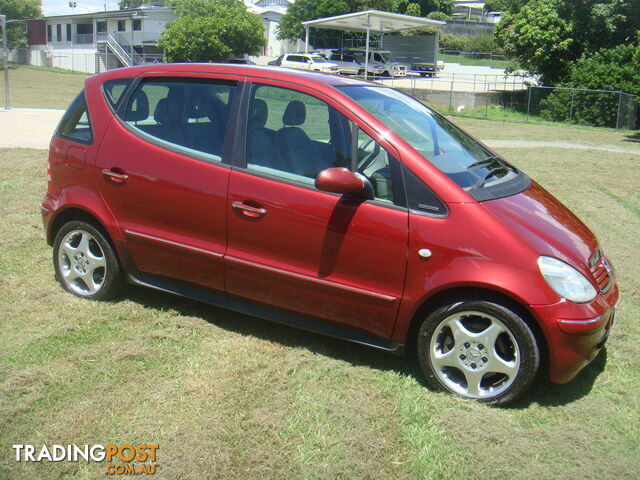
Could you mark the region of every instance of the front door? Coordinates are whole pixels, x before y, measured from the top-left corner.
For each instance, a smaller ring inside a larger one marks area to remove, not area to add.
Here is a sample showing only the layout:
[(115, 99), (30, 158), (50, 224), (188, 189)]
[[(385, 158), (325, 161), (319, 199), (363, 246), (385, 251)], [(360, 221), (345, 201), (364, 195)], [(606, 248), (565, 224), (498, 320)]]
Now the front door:
[(403, 290), (407, 255), (408, 212), (404, 205), (399, 163), (363, 131), (359, 131), (358, 165), (374, 186), (376, 199), (364, 201), (319, 191), (313, 185), (318, 172), (331, 167), (351, 167), (351, 145), (355, 127), (346, 117), (319, 98), (296, 90), (270, 85), (254, 84), (250, 99), (246, 158), (238, 168), (234, 167), (230, 177), (227, 210), (229, 235), (228, 240), (226, 276), (228, 293), (356, 328), (387, 338), (391, 335)]
[(198, 79), (151, 77), (143, 79), (132, 96), (121, 121), (113, 121), (106, 137), (111, 140), (102, 146), (97, 162), (100, 190), (117, 219), (126, 239), (128, 250), (138, 272), (172, 278), (224, 291), (224, 267), (222, 258), (226, 248), (226, 196), (230, 167), (223, 162), (223, 148), (226, 129), (236, 88), (235, 82)]

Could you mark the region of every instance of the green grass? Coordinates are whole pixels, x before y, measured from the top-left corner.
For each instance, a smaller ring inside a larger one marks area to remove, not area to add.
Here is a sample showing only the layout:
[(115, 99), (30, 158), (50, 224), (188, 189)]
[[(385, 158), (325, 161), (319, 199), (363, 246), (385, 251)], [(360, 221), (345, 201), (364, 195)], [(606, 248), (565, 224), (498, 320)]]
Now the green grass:
[[(10, 105), (15, 108), (39, 108), (66, 109), (72, 100), (83, 87), (84, 81), (89, 75), (56, 68), (23, 66), (12, 66), (9, 70), (9, 79)], [(4, 107), (4, 75), (0, 75), (0, 106)]]
[(446, 63), (457, 63), (463, 65), (486, 66), (499, 69), (511, 68), (516, 69), (518, 64), (511, 60), (501, 60), (477, 58), (472, 56), (439, 53), (438, 56), (438, 60), (442, 60)]
[[(103, 479), (104, 464), (68, 463), (14, 463), (10, 444), (158, 443), (158, 479), (285, 479), (465, 479), (475, 475), (490, 479), (612, 479), (636, 477), (639, 465), (640, 358), (638, 314), (640, 307), (640, 201), (638, 156), (598, 151), (542, 148), (538, 149), (504, 149), (503, 153), (561, 199), (594, 230), (618, 271), (623, 300), (615, 329), (605, 352), (574, 381), (561, 387), (540, 383), (510, 409), (493, 409), (425, 389), (415, 368), (402, 359), (376, 351), (288, 328), (154, 291), (129, 287), (123, 299), (115, 302), (87, 302), (63, 292), (53, 279), (50, 248), (45, 246), (38, 206), (45, 188), (46, 150), (0, 149), (0, 346), (0, 457), (0, 479)], [(468, 129), (483, 136), (492, 130), (507, 138), (542, 138), (599, 134), (596, 142), (622, 142), (623, 135), (568, 128), (500, 124), (462, 119)]]
[(543, 125), (514, 123), (490, 119), (484, 120), (456, 116), (450, 120), (480, 138), (485, 139), (503, 139), (575, 142), (596, 145), (609, 145), (628, 148), (640, 148), (640, 133), (629, 131), (615, 131), (611, 129), (558, 124), (547, 124)]

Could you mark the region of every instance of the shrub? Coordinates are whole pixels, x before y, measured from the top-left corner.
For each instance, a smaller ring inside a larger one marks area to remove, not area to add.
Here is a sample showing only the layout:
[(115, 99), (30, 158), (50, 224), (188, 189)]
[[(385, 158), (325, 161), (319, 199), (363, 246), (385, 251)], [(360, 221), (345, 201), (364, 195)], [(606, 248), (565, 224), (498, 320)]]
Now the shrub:
[[(638, 48), (631, 45), (620, 45), (610, 49), (602, 49), (592, 56), (584, 56), (573, 65), (567, 81), (563, 82), (558, 86), (581, 88), (620, 91), (640, 95), (640, 64), (633, 61)], [(546, 99), (541, 102), (542, 109), (541, 113), (544, 118), (554, 121), (569, 122), (599, 126), (616, 127), (617, 116), (620, 105), (620, 95), (615, 93), (560, 90), (556, 90)]]

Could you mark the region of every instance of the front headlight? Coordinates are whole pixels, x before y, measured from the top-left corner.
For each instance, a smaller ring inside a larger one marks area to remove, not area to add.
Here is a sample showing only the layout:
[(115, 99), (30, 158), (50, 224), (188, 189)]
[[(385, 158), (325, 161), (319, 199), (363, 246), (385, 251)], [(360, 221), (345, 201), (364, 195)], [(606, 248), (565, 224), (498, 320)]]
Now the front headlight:
[(597, 292), (590, 282), (580, 273), (575, 269), (566, 263), (554, 258), (541, 255), (538, 259), (538, 266), (543, 276), (551, 288), (562, 297), (574, 302), (579, 302), (579, 303), (591, 301), (596, 296)]

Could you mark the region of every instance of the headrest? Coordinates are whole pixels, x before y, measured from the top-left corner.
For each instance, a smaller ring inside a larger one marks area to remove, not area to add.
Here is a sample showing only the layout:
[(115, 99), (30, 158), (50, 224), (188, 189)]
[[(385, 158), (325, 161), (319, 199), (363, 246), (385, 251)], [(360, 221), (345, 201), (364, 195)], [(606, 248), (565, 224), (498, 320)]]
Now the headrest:
[(148, 98), (146, 94), (143, 90), (138, 90), (129, 105), (128, 110), (125, 116), (126, 120), (135, 122), (145, 120), (149, 117), (149, 103)]
[(168, 125), (178, 123), (181, 121), (181, 107), (180, 103), (170, 98), (165, 98), (160, 100), (156, 106), (154, 113), (154, 118), (157, 123), (164, 125)]
[(252, 106), (251, 122), (252, 128), (263, 128), (267, 122), (268, 116), (268, 109), (267, 105), (265, 101), (261, 99), (254, 99)]
[(205, 92), (201, 90), (195, 90), (192, 94), (186, 108), (186, 117), (189, 118), (198, 119), (212, 116), (212, 111), (211, 100), (207, 96)]
[(306, 109), (304, 103), (298, 100), (291, 100), (288, 104), (284, 112), (282, 120), (284, 125), (293, 126), (297, 126), (301, 125), (305, 122), (306, 114)]

